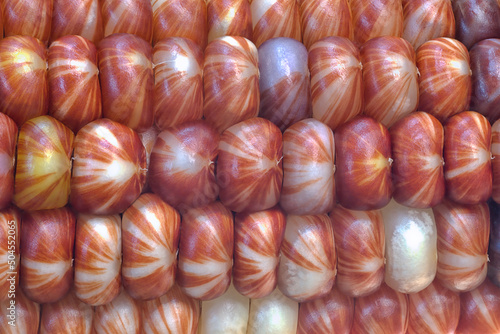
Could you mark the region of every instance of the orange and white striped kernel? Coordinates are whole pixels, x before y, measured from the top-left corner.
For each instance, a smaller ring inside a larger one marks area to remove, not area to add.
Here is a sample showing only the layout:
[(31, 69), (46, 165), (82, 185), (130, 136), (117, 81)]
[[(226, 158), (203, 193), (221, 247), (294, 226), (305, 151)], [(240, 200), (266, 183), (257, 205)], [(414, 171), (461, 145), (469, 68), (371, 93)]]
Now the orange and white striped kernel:
[(341, 293), (338, 288), (334, 286), (332, 290), (325, 296), (308, 302), (301, 303), (299, 308), (297, 334), (311, 334), (334, 333), (350, 333), (353, 321), (354, 311), (354, 299)]
[(437, 244), (438, 259), (436, 276), (445, 287), (458, 292), (469, 291), (474, 289), (482, 283), (487, 275), (488, 247), (490, 227), (489, 210), (486, 203), (471, 205), (458, 204), (445, 199), (442, 203), (434, 207), (433, 211), (435, 216), (438, 235)]
[(259, 82), (258, 54), (257, 49), (251, 41), (243, 37), (225, 36), (210, 42), (205, 50), (203, 75), (204, 89), (204, 118), (221, 133), (229, 127), (244, 120), (257, 116), (259, 112), (260, 101)]
[(207, 8), (206, 1), (202, 0), (151, 0), (153, 15), (153, 43), (154, 45), (164, 38), (173, 37), (178, 37), (187, 38), (191, 40), (200, 47), (203, 51), (207, 44), (208, 35), (207, 14)]
[(156, 43), (153, 50), (153, 55), (154, 77), (155, 82), (154, 89), (154, 106), (155, 122), (159, 129), (164, 130), (170, 127), (189, 121), (197, 120), (203, 118), (203, 52), (201, 48), (191, 40), (187, 38), (177, 37), (171, 37), (160, 40)]
[(94, 312), (92, 307), (78, 300), (73, 291), (69, 291), (64, 298), (56, 302), (48, 303), (41, 305), (41, 316), (39, 333), (42, 334), (65, 333), (83, 333), (88, 334), (92, 333), (92, 324)]
[(413, 47), (416, 50), (424, 43), (430, 40), (441, 37), (446, 37), (455, 38), (455, 19), (452, 7), (451, 2), (447, 0), (402, 0), (403, 8), (404, 24), (402, 37), (408, 41)]
[(134, 299), (122, 288), (120, 294), (110, 302), (106, 304), (94, 307), (93, 325), (92, 327), (96, 334), (123, 334), (121, 333), (137, 334), (141, 334), (142, 323), (141, 306), (140, 302)]
[[(15, 291), (15, 295), (14, 299), (0, 301), (0, 308), (3, 312), (0, 312), (0, 333), (17, 334), (38, 334), (40, 319), (40, 305), (26, 297), (22, 290)], [(6, 312), (10, 312), (9, 307), (13, 308), (10, 300), (15, 301), (14, 314), (9, 314)], [(13, 321), (11, 315), (15, 316), (15, 321)]]
[(103, 38), (103, 29), (101, 8), (99, 0), (53, 0), (53, 13), (50, 40), (50, 43), (57, 39), (64, 36), (73, 35), (81, 36), (96, 44)]
[(59, 209), (24, 212), (22, 217), (21, 234), (21, 246), (20, 285), (27, 297), (40, 304), (56, 302), (66, 295), (73, 284), (73, 254), (75, 234), (75, 216), (67, 206)]
[(219, 186), (219, 195), (221, 202), (231, 210), (237, 212), (248, 212), (265, 210), (272, 207), (278, 203), (280, 197), (283, 177), (282, 160), (282, 134), (278, 127), (266, 119), (256, 117), (236, 124), (226, 130), (221, 136), (219, 147), (219, 153), (217, 162), (216, 179)]
[(71, 35), (56, 39), (50, 46), (48, 50), (48, 74), (49, 96), (49, 114), (63, 123), (76, 133), (86, 124), (102, 116), (101, 95), (97, 63), (97, 50), (94, 44), (81, 36)]
[(419, 103), (418, 110), (427, 112), (438, 118), (441, 122), (458, 113), (467, 110), (471, 98), (472, 84), (470, 62), (469, 54), (467, 49), (459, 40), (443, 37), (425, 42), (417, 49), (417, 67), (420, 73), (419, 82)]
[(253, 33), (252, 18), (250, 4), (249, 0), (207, 0), (208, 38), (208, 42), (220, 37), (227, 36), (240, 36), (252, 40)]
[(295, 0), (253, 0), (250, 5), (251, 9), (253, 30), (253, 41), (257, 47), (267, 40), (277, 37), (286, 37), (295, 39), (300, 42), (302, 41), (300, 19), (299, 6)]
[(350, 0), (349, 2), (352, 15), (352, 21), (354, 33), (354, 42), (359, 46), (373, 38), (383, 36), (392, 36), (401, 37), (403, 32), (403, 9), (401, 0)]
[(389, 133), (386, 127), (369, 116), (359, 116), (337, 128), (334, 136), (335, 140), (336, 162), (335, 178), (336, 196), (339, 202), (343, 207), (354, 210), (372, 210), (379, 209), (387, 205), (392, 195), (391, 160), (391, 146)]
[(352, 40), (354, 36), (352, 21), (352, 14), (350, 9), (349, 0), (302, 0), (299, 5), (301, 21), (303, 43), (308, 50), (316, 42), (324, 38), (332, 36), (344, 37)]
[(101, 87), (102, 108), (103, 116), (123, 124), (139, 132), (145, 131), (153, 125), (154, 119), (153, 98), (154, 84), (152, 58), (153, 51), (151, 45), (139, 37), (131, 34), (114, 34), (103, 39), (98, 45), (99, 76)]
[(71, 161), (75, 136), (71, 130), (53, 117), (45, 115), (34, 118), (28, 121), (21, 126), (18, 139), (15, 183), (13, 200), (14, 204), (24, 210), (42, 210), (60, 208), (67, 204), (70, 191)]
[(460, 294), (460, 316), (456, 334), (476, 333), (494, 333), (500, 331), (500, 289), (496, 286), (487, 278), (479, 287), (471, 291)]
[(310, 215), (306, 216), (288, 215), (286, 219), (286, 225), (284, 237), (281, 247), (281, 256), (278, 271), (278, 287), (283, 294), (292, 299), (299, 302), (310, 301), (325, 296), (332, 288), (335, 281), (337, 260), (332, 223), (327, 215)]
[(120, 213), (129, 207), (141, 193), (146, 177), (146, 154), (145, 149), (137, 133), (125, 126), (107, 119), (99, 119), (88, 124), (81, 129), (75, 138), (74, 147), (74, 156), (71, 183), (70, 203), (77, 212), (108, 215)]
[(277, 282), (277, 274), (281, 244), (284, 236), (286, 219), (284, 211), (277, 206), (270, 209), (262, 211), (250, 213), (237, 213), (235, 217), (235, 223), (234, 227), (235, 231), (234, 252), (233, 275), (233, 283), (236, 289), (240, 294), (253, 299), (266, 297), (276, 288)]
[(456, 329), (459, 321), (460, 311), (460, 299), (459, 294), (446, 288), (436, 279), (429, 286), (422, 290), (408, 295), (409, 299), (409, 308), (408, 329), (407, 333), (414, 334), (453, 333)]
[(28, 120), (48, 113), (47, 57), (45, 45), (39, 40), (33, 37), (27, 36), (11, 36), (0, 40), (0, 111), (14, 120), (19, 127)]
[(392, 289), (384, 283), (377, 291), (367, 296), (357, 298), (355, 302), (353, 325), (350, 332), (354, 334), (370, 332), (375, 334), (394, 333), (406, 333), (408, 325), (408, 295), (404, 294)]
[(53, 0), (39, 0), (35, 1), (31, 0), (3, 0), (1, 5), (3, 14), (3, 24), (4, 32), (6, 37), (19, 35), (22, 36), (30, 36), (40, 40), (47, 46), (50, 37), (53, 12)]
[(141, 38), (148, 43), (152, 43), (153, 29), (153, 17), (152, 4), (150, 0), (102, 0), (100, 2), (104, 33), (104, 37), (105, 37), (118, 33), (126, 33), (133, 34)]
[(158, 136), (151, 155), (151, 164), (148, 172), (148, 176), (152, 191), (158, 195), (166, 202), (182, 212), (190, 207), (197, 207), (205, 205), (216, 200), (219, 192), (215, 176), (215, 163), (218, 153), (219, 135), (215, 129), (203, 120), (186, 122), (163, 131)]
[(142, 329), (145, 334), (161, 333), (177, 333), (194, 334), (198, 332), (198, 327), (200, 315), (200, 302), (183, 293), (180, 287), (176, 284), (165, 294), (158, 298), (144, 302), (142, 305), (142, 318), (143, 324)]
[(388, 128), (392, 126), (396, 121), (409, 114), (417, 109), (419, 97), (418, 84), (418, 71), (416, 65), (416, 55), (410, 43), (399, 37), (385, 36), (371, 39), (361, 46), (360, 50), (363, 69), (364, 99), (363, 114), (373, 117)]
[(177, 260), (176, 256), (179, 237), (180, 219), (179, 213), (169, 205), (162, 201), (156, 194), (143, 194), (123, 213), (122, 222), (122, 249), (123, 253), (122, 274), (123, 285), (129, 294), (136, 299), (151, 299), (159, 297), (167, 292), (174, 285)]
[(308, 61), (311, 81), (312, 117), (324, 123), (334, 130), (340, 125), (359, 115), (362, 111), (364, 95), (363, 93), (362, 66), (359, 50), (351, 41), (344, 37), (327, 37), (315, 43), (310, 47)]
[(80, 214), (77, 217), (76, 225), (74, 275), (75, 294), (77, 298), (89, 305), (94, 306), (106, 304), (112, 301), (120, 293), (121, 277), (121, 254), (122, 250), (121, 229), (121, 219), (119, 215), (103, 216)]
[(466, 204), (474, 204), (486, 201), (492, 195), (491, 142), (491, 126), (488, 120), (483, 116), (476, 112), (462, 112), (450, 118), (444, 125), (444, 147), (443, 156), (445, 164), (444, 167), (444, 174), (446, 190), (446, 196), (456, 202)]
[(233, 258), (234, 229), (232, 212), (219, 202), (214, 202), (203, 207), (188, 209), (182, 217), (181, 235), (179, 245), (177, 282), (184, 293), (189, 296), (201, 300), (210, 300), (221, 296), (229, 287), (231, 280), (231, 273)]
[(433, 115), (423, 112), (414, 112), (394, 124), (389, 130), (391, 137), (393, 163), (392, 164), (392, 177), (394, 188), (393, 197), (397, 202), (406, 206), (417, 208), (430, 208), (440, 203), (445, 193), (444, 164), (443, 156), (444, 136), (444, 130), (442, 125)]
[(337, 206), (331, 211), (330, 216), (333, 226), (336, 243), (337, 259), (337, 270), (336, 285), (342, 293), (352, 297), (359, 297), (367, 295), (377, 290), (384, 281), (385, 265), (385, 238), (383, 220), (381, 212), (377, 210), (367, 211), (358, 211), (346, 209), (340, 206)]
[(298, 122), (288, 128), (283, 135), (283, 168), (284, 172), (282, 192), (280, 199), (280, 205), (288, 214), (301, 215), (327, 214), (333, 207), (335, 199), (335, 184), (334, 175), (335, 167), (334, 163), (335, 153), (334, 135), (331, 129), (320, 121), (310, 118)]
[(3, 113), (0, 113), (0, 210), (7, 208), (10, 204), (14, 191), (14, 181), (15, 177), (14, 172), (16, 157), (16, 148), (18, 137), (18, 127), (12, 119)]

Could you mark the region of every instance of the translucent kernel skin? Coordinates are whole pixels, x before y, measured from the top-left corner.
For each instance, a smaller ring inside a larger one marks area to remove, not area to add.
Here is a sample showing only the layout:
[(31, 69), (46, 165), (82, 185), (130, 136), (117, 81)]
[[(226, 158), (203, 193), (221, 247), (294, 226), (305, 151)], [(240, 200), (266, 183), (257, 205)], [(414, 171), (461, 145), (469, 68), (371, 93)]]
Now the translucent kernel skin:
[(242, 295), (235, 289), (233, 285), (230, 285), (229, 289), (221, 296), (215, 299), (208, 301), (203, 301), (201, 304), (202, 311), (198, 330), (199, 334), (228, 333), (243, 334), (247, 332), (250, 303), (250, 299)]
[(283, 295), (279, 289), (275, 289), (271, 294), (263, 298), (257, 299), (251, 299), (250, 304), (250, 310), (247, 334), (295, 334), (297, 330), (299, 304)]
[(385, 282), (394, 289), (402, 293), (414, 293), (422, 290), (428, 286), (435, 278), (437, 265), (437, 234), (435, 221), (433, 212), (429, 209), (411, 209), (401, 205), (392, 200), (389, 205), (382, 209), (382, 214), (384, 219), (386, 244), (386, 255)]

